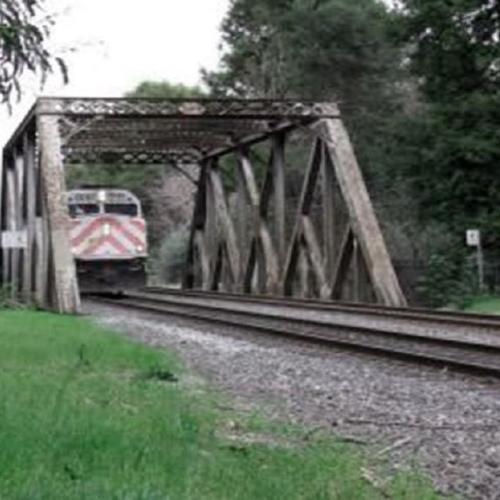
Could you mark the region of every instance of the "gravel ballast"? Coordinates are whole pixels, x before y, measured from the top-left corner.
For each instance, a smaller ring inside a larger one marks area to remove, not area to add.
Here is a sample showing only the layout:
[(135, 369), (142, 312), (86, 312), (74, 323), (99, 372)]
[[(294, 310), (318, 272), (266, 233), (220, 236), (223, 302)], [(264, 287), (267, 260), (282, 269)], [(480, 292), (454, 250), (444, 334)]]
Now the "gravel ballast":
[(95, 304), (86, 303), (86, 312), (96, 317), (101, 324), (117, 329), (148, 345), (169, 348), (177, 352), (191, 369), (228, 394), (239, 404), (264, 412), (270, 417), (329, 430), (346, 439), (364, 443), (383, 464), (386, 460), (394, 468), (415, 465), (427, 472), (438, 489), (445, 494), (457, 493), (472, 499), (500, 499), (500, 380), (449, 372), (374, 356), (318, 346), (226, 328)]

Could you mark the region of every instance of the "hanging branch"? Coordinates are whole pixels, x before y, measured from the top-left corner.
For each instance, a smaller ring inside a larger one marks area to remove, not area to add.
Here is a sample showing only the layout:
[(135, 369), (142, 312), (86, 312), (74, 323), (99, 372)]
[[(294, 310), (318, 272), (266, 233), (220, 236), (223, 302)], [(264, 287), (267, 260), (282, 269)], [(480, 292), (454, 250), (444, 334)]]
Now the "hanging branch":
[(13, 93), (19, 101), (21, 94), (20, 78), (27, 72), (39, 75), (42, 85), (48, 76), (56, 67), (61, 72), (64, 82), (68, 82), (67, 68), (63, 60), (59, 57), (53, 56), (47, 48), (47, 43), (54, 20), (51, 15), (42, 15), (42, 6), (45, 0), (0, 0), (0, 103), (10, 105)]

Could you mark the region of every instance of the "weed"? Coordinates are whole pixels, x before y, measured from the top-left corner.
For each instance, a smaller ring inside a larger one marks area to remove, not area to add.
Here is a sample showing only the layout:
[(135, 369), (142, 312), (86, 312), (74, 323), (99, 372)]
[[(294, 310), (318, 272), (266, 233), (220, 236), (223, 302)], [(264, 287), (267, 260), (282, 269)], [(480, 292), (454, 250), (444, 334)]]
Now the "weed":
[(178, 382), (179, 378), (168, 369), (163, 368), (159, 367), (154, 367), (149, 369), (143, 374), (141, 378), (148, 380), (153, 380), (163, 382), (169, 382), (173, 383)]
[(0, 310), (26, 309), (26, 305), (22, 303), (19, 299), (17, 295), (14, 291), (12, 285), (4, 285), (0, 286)]

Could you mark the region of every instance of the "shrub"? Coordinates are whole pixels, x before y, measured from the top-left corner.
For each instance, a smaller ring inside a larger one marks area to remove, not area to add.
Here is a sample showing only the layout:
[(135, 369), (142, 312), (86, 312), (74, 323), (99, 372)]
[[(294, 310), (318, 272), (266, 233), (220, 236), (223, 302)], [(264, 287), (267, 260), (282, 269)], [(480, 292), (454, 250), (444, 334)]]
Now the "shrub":
[(0, 287), (0, 310), (13, 309), (18, 309), (26, 307), (14, 294), (11, 285), (4, 285)]
[(188, 247), (189, 231), (186, 227), (182, 227), (173, 231), (165, 237), (156, 253), (152, 259), (151, 268), (157, 280), (164, 283), (176, 283), (181, 281)]
[(477, 281), (475, 264), (468, 256), (463, 244), (456, 242), (459, 244), (443, 248), (434, 249), (427, 260), (424, 272), (418, 283), (417, 290), (424, 298), (427, 306), (434, 307), (454, 306), (460, 308), (465, 308), (477, 291)]

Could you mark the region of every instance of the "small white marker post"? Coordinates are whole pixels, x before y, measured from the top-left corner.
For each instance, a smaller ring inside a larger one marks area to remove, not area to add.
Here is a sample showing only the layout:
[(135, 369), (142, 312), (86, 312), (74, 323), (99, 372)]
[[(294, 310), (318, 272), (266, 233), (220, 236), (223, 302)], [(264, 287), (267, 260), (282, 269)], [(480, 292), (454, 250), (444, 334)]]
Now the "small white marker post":
[(479, 230), (475, 229), (471, 229), (466, 231), (466, 242), (469, 247), (476, 247), (476, 253), (478, 276), (478, 283), (480, 292), (484, 292), (484, 262), (481, 241), (481, 234)]

